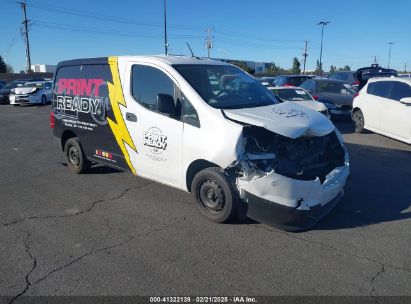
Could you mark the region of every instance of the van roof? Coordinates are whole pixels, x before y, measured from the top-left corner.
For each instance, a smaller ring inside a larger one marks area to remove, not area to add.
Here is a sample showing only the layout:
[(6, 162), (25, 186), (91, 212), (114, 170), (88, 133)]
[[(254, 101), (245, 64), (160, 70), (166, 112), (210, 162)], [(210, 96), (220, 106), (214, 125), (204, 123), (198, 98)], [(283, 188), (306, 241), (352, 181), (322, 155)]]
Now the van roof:
[[(171, 65), (180, 64), (200, 64), (223, 65), (228, 65), (227, 63), (219, 61), (206, 58), (192, 57), (183, 56), (163, 55), (158, 55), (142, 56), (118, 56), (118, 58), (123, 58), (131, 60), (140, 59), (146, 59), (157, 60), (162, 61)], [(71, 60), (63, 61), (58, 64), (59, 67), (64, 66), (74, 65), (89, 64), (102, 64), (107, 63), (109, 57), (99, 57), (97, 58), (93, 58), (75, 59)]]

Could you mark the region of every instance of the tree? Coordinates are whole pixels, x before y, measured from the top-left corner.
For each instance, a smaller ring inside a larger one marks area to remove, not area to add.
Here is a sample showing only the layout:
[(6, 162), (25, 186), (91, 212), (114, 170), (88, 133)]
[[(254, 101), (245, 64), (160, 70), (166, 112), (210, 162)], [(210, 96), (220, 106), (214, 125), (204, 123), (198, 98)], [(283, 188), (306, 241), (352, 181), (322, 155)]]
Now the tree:
[(338, 71), (351, 71), (351, 69), (349, 65), (346, 65), (343, 67), (338, 68)]
[(270, 73), (277, 74), (278, 70), (278, 68), (274, 62), (271, 62), (269, 65), (268, 70)]
[(343, 69), (345, 71), (351, 71), (351, 69), (349, 65), (345, 65)]
[(10, 74), (14, 72), (14, 70), (12, 66), (8, 64), (6, 64), (6, 73), (10, 73)]
[(337, 71), (337, 67), (332, 65), (331, 65), (329, 73), (332, 74), (336, 72)]
[(301, 73), (301, 69), (300, 67), (301, 65), (299, 61), (296, 57), (294, 57), (293, 62), (292, 68), (291, 71), (292, 74), (299, 74)]
[(6, 73), (7, 71), (7, 66), (2, 57), (0, 55), (0, 73)]
[(254, 74), (255, 73), (255, 69), (253, 69), (249, 67), (248, 66), (245, 62), (237, 61), (232, 61), (234, 62), (229, 62), (233, 64), (233, 65), (237, 65), (236, 66), (251, 74)]

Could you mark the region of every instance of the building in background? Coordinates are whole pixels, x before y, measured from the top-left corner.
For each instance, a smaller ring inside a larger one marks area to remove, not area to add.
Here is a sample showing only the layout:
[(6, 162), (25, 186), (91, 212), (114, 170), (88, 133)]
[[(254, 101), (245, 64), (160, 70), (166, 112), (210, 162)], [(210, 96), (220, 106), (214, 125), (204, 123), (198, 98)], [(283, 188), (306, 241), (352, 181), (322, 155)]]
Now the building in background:
[(54, 73), (56, 69), (56, 65), (38, 64), (33, 64), (35, 65), (31, 65), (31, 69), (33, 72), (50, 73)]

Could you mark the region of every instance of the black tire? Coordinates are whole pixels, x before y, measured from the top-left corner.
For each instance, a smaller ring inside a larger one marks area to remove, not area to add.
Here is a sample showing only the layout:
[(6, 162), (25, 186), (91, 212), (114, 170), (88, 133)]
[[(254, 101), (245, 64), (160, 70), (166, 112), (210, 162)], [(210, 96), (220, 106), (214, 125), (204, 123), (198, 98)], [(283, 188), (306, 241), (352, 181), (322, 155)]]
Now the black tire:
[(220, 168), (211, 167), (211, 168), (204, 169), (196, 174), (191, 185), (191, 191), (197, 202), (198, 207), (200, 211), (205, 217), (214, 222), (221, 223), (230, 220), (236, 214), (238, 203), (237, 195), (232, 184), (230, 182), (228, 178)]
[(71, 138), (66, 141), (64, 151), (67, 161), (68, 167), (74, 172), (78, 174), (86, 172), (89, 169), (90, 165), (90, 161), (86, 158), (83, 150), (80, 143), (79, 139), (77, 137), (75, 138)]
[(42, 95), (41, 99), (41, 103), (42, 105), (46, 105), (47, 103), (47, 99), (45, 95)]
[(361, 110), (356, 110), (353, 114), (353, 120), (355, 124), (355, 132), (358, 133), (362, 133), (364, 130), (364, 118), (363, 114)]

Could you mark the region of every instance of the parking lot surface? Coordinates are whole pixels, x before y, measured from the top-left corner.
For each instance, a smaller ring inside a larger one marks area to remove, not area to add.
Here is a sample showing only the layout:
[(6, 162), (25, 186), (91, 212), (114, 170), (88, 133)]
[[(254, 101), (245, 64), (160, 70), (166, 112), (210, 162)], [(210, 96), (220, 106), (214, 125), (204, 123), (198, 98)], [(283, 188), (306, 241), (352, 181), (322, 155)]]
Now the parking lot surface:
[(288, 233), (250, 220), (225, 224), (216, 224), (208, 221), (199, 214), (190, 194), (122, 172), (102, 166), (94, 167), (88, 174), (75, 175), (67, 168), (62, 154), (55, 142), (48, 122), (50, 107), (13, 107), (0, 105), (0, 202), (0, 294), (14, 297), (24, 295), (296, 295), (411, 295), (411, 146), (374, 134), (354, 134), (351, 122), (337, 122), (350, 152), (351, 174), (343, 200), (329, 215), (310, 231), (298, 233)]

